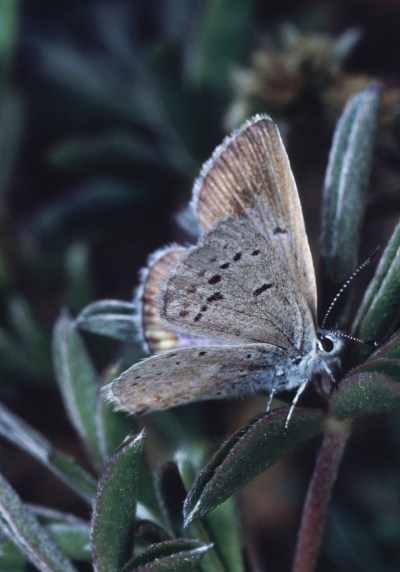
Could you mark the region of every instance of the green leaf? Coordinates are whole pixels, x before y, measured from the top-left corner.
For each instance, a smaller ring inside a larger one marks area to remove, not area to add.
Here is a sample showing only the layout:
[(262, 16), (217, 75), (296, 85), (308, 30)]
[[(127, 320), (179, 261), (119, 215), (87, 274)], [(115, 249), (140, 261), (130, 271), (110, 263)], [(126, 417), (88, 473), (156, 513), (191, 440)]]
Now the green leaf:
[(18, 7), (19, 2), (15, 0), (3, 0), (0, 4), (0, 106), (2, 106), (4, 94), (6, 87), (11, 60), (15, 48), (17, 35), (16, 33), (17, 29)]
[(96, 481), (76, 462), (74, 458), (54, 448), (50, 442), (38, 432), (0, 403), (0, 434), (10, 442), (26, 451), (52, 472), (89, 504), (91, 504), (96, 492)]
[[(382, 255), (374, 276), (368, 288), (365, 293), (353, 325), (354, 336), (379, 341), (388, 336), (399, 321), (400, 315), (400, 225), (399, 223), (393, 233), (391, 238)], [(366, 357), (373, 350), (358, 343), (354, 350), (359, 361)]]
[(135, 340), (136, 326), (134, 307), (132, 303), (115, 300), (102, 300), (93, 303), (84, 308), (75, 320), (76, 326), (81, 329), (94, 333), (106, 336), (132, 344)]
[[(213, 543), (213, 549), (208, 552), (201, 564), (201, 568), (206, 571), (209, 569), (213, 572), (220, 567), (227, 572), (243, 572), (243, 565), (241, 547), (241, 542), (239, 538), (239, 533), (237, 516), (233, 499), (231, 498), (224, 502), (205, 517), (202, 521), (198, 520), (194, 522), (186, 528), (185, 535), (199, 539), (206, 543)], [(187, 491), (192, 487), (196, 472), (191, 452), (185, 448), (175, 453), (175, 457), (184, 486)]]
[(96, 426), (96, 413), (98, 390), (98, 383), (97, 376), (84, 344), (73, 323), (65, 314), (58, 319), (54, 330), (53, 343), (53, 354), (57, 380), (68, 416), (97, 467), (102, 467), (103, 461)]
[(5, 533), (10, 539), (36, 568), (44, 572), (76, 572), (76, 570), (68, 558), (59, 550), (50, 537), (48, 533), (38, 522), (36, 518), (30, 510), (25, 506), (12, 488), (2, 475), (0, 475), (0, 525)]
[[(136, 429), (136, 423), (134, 418), (122, 412), (115, 411), (112, 404), (104, 400), (99, 395), (96, 419), (99, 439), (102, 452), (104, 458), (108, 459), (121, 444), (124, 439)], [(144, 459), (140, 466), (140, 472), (138, 496), (140, 500), (137, 505), (137, 517), (150, 520), (157, 523), (160, 522), (158, 511), (158, 507), (151, 474), (147, 464)], [(119, 368), (118, 366), (109, 369), (105, 378), (104, 383), (106, 384), (116, 377)]]
[(13, 295), (7, 298), (7, 329), (0, 329), (0, 370), (9, 375), (15, 374), (25, 377), (34, 377), (43, 383), (53, 379), (53, 369), (48, 337), (43, 331), (34, 316), (27, 300), (21, 296)]
[(287, 415), (287, 408), (282, 408), (266, 415), (258, 417), (232, 435), (218, 450), (198, 476), (185, 502), (184, 511), (186, 525), (199, 516), (203, 516), (209, 512), (239, 490), (255, 477), (282, 457), (287, 452), (316, 433), (322, 430), (325, 416), (322, 410), (297, 408), (294, 412), (287, 431), (285, 431), (285, 423)]
[(93, 511), (91, 527), (91, 541), (93, 558), (96, 571), (101, 572), (120, 572), (121, 568), (131, 556), (133, 544), (134, 522), (137, 498), (138, 479), (144, 438), (142, 431), (139, 435), (128, 437), (109, 461), (101, 478)]
[(343, 419), (387, 412), (400, 407), (400, 359), (374, 359), (372, 355), (367, 362), (348, 373), (330, 399), (330, 410), (337, 417)]
[(25, 557), (11, 541), (4, 534), (0, 527), (0, 572), (25, 572), (27, 568), (28, 563)]
[(74, 242), (68, 247), (65, 257), (65, 273), (64, 298), (66, 306), (74, 313), (78, 311), (94, 298), (93, 294), (90, 258), (91, 253), (88, 245), (83, 242)]
[(244, 568), (241, 547), (241, 541), (239, 535), (239, 531), (238, 520), (233, 499), (231, 498), (225, 501), (206, 516), (204, 524), (207, 531), (213, 544), (214, 549), (227, 572), (244, 572)]
[[(172, 533), (177, 537), (182, 536), (185, 531), (185, 537), (194, 539), (202, 542), (206, 545), (212, 545), (212, 540), (208, 531), (203, 522), (199, 520), (184, 529), (183, 522), (183, 503), (189, 488), (192, 483), (195, 474), (191, 452), (186, 449), (178, 451), (175, 455), (178, 464), (171, 462), (163, 464), (156, 474), (155, 485), (164, 519)], [(199, 565), (201, 572), (227, 572), (220, 557), (214, 549), (210, 549), (202, 560), (201, 564)]]
[(91, 554), (89, 546), (90, 537), (88, 524), (66, 524), (56, 523), (47, 526), (46, 529), (56, 545), (62, 552), (72, 560), (91, 561)]
[(233, 65), (243, 61), (243, 56), (246, 52), (246, 44), (251, 25), (254, 8), (254, 2), (250, 1), (244, 2), (240, 0), (220, 0), (206, 4), (199, 32), (198, 53), (193, 55), (196, 59), (192, 65), (195, 81), (212, 93), (226, 95), (231, 89), (230, 75), (233, 69)]
[(163, 542), (153, 545), (138, 556), (134, 558), (124, 566), (121, 572), (185, 572), (194, 569), (206, 552), (211, 547), (194, 540), (184, 539), (175, 539), (177, 540)]
[(375, 360), (379, 358), (390, 359), (400, 359), (400, 330), (396, 331), (386, 342), (375, 350), (374, 354), (369, 358)]
[[(132, 433), (135, 429), (135, 422), (133, 417), (121, 412), (115, 411), (113, 405), (101, 398), (99, 394), (96, 418), (99, 439), (103, 457), (107, 459), (111, 456), (120, 445), (127, 435)], [(117, 371), (119, 372), (119, 367), (109, 369), (106, 382), (114, 379)]]
[(382, 413), (397, 408), (400, 403), (400, 333), (399, 330), (384, 344), (377, 349), (363, 364), (349, 371), (330, 398), (330, 410), (337, 418), (356, 417), (365, 415)]
[(365, 210), (365, 194), (370, 172), (380, 96), (380, 86), (372, 84), (351, 97), (342, 113), (335, 130), (324, 185), (320, 250), (322, 283), (322, 289), (327, 299), (331, 299), (357, 266), (361, 231)]

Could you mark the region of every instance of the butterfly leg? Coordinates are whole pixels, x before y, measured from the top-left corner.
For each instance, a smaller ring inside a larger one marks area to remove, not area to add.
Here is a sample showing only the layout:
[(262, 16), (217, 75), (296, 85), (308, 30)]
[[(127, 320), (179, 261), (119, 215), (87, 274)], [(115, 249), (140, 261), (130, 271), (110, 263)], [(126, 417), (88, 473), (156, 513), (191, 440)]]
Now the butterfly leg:
[(287, 430), (292, 415), (295, 407), (300, 397), (306, 388), (310, 380), (306, 379), (301, 383), (294, 397), (289, 410), (285, 423), (285, 431)]
[(273, 399), (275, 394), (277, 390), (277, 386), (275, 386), (271, 391), (271, 392), (268, 397), (266, 408), (266, 414), (268, 414), (270, 412)]

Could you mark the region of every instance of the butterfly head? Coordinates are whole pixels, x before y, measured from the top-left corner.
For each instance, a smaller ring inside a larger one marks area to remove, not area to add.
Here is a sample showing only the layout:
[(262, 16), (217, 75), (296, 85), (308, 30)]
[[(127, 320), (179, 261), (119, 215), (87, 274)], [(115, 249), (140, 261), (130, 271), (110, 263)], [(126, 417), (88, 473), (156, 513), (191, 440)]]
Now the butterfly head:
[(334, 359), (338, 356), (344, 345), (344, 341), (343, 336), (340, 332), (323, 328), (318, 328), (317, 333), (317, 346), (319, 355), (325, 359), (329, 360), (330, 358)]

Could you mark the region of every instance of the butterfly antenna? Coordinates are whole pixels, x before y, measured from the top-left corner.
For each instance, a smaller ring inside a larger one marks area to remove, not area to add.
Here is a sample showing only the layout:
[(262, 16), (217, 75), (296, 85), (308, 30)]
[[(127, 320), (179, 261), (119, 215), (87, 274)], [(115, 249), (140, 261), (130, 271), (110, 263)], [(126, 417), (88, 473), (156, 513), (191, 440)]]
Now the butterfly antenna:
[[(327, 310), (323, 319), (322, 324), (322, 328), (324, 328), (327, 320), (336, 304), (344, 292), (359, 273), (362, 270), (369, 265), (372, 260), (381, 248), (381, 246), (377, 246), (371, 255), (358, 266), (342, 286), (334, 297)], [(349, 336), (345, 335), (344, 337), (349, 337), (354, 340), (364, 343), (362, 340), (358, 340)]]
[(360, 343), (366, 345), (373, 347), (376, 347), (380, 344), (374, 340), (367, 340), (360, 338), (356, 337), (341, 331), (342, 330), (329, 330), (329, 332), (335, 334), (339, 337)]

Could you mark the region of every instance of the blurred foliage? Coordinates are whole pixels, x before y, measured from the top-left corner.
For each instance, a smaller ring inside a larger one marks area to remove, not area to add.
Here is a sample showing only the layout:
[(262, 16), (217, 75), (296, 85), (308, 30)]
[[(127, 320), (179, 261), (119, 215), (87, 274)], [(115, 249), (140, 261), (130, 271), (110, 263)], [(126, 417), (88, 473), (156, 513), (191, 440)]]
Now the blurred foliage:
[[(142, 355), (133, 331), (129, 345), (131, 291), (137, 283), (137, 273), (151, 251), (172, 240), (189, 241), (194, 225), (185, 211), (176, 225), (173, 218), (187, 204), (193, 179), (225, 131), (256, 111), (270, 112), (286, 134), (313, 248), (317, 242), (319, 197), (335, 123), (351, 93), (377, 79), (383, 84), (377, 141), (366, 205), (361, 256), (368, 255), (380, 241), (385, 244), (400, 213), (399, 78), (397, 58), (400, 48), (398, 6), (388, 1), (348, 2), (299, 5), (235, 0), (135, 0), (59, 0), (2, 0), (0, 8), (0, 390), (3, 400), (47, 437), (6, 410), (2, 414), (1, 433), (60, 477), (83, 501), (83, 506), (66, 494), (58, 517), (35, 507), (32, 528), (44, 547), (47, 542), (76, 562), (78, 569), (88, 570), (89, 507), (100, 468), (135, 424), (101, 406), (94, 388), (116, 371), (105, 367), (118, 360), (127, 365)], [(399, 567), (398, 534), (400, 528), (396, 479), (388, 478), (396, 471), (400, 445), (399, 415), (393, 414), (358, 425), (335, 498), (321, 560), (321, 570), (393, 570)], [(188, 533), (178, 524), (172, 533), (169, 524), (177, 507), (159, 508), (162, 491), (155, 492), (146, 462), (141, 464), (136, 507), (136, 550), (146, 555), (127, 570), (161, 557), (176, 567), (201, 563), (202, 570), (233, 570), (232, 561), (239, 562), (237, 532), (232, 527), (232, 505), (222, 506), (207, 517)], [(210, 404), (152, 416), (146, 443), (150, 467), (177, 455), (174, 484), (185, 496), (211, 444), (244, 423), (265, 404), (231, 408)], [(290, 455), (276, 483), (258, 479), (254, 484), (257, 501), (251, 505), (251, 488), (243, 490), (243, 518), (249, 525), (248, 560), (274, 561), (276, 569), (287, 568), (294, 540), (289, 530), (298, 516), (292, 501), (303, 494), (305, 474), (297, 462), (301, 457), (307, 464), (312, 445)], [(388, 250), (360, 311), (356, 328), (375, 334), (380, 305), (369, 308), (368, 297), (379, 293), (379, 302), (392, 308), (398, 258)], [(0, 469), (22, 494), (43, 504), (61, 501), (65, 490), (46, 501), (54, 482), (42, 492), (31, 483), (44, 477), (4, 445)], [(333, 408), (346, 415), (365, 389), (364, 414), (375, 390), (363, 381), (378, 370), (372, 356), (363, 369), (357, 368), (334, 399)], [(66, 354), (56, 356), (59, 383), (66, 402), (66, 414), (57, 390), (51, 352), (51, 329), (65, 305), (73, 315), (81, 313), (76, 323), (63, 315), (57, 342), (82, 359), (66, 376)], [(26, 562), (6, 538), (1, 538), (0, 570), (28, 570)], [(10, 527), (24, 520), (26, 507), (5, 484)], [(397, 398), (397, 391), (388, 372), (397, 356), (387, 354), (388, 369), (383, 375), (382, 410)], [(107, 330), (111, 313), (119, 311), (112, 333), (124, 346), (90, 334)], [(286, 498), (276, 511), (268, 486), (286, 489)], [(99, 298), (126, 300), (126, 306), (99, 305), (81, 309)], [(90, 384), (88, 400), (78, 375), (83, 362)], [(265, 495), (271, 504), (260, 518), (256, 508)], [(382, 271), (391, 268), (391, 290), (386, 292)], [(82, 447), (68, 430), (67, 414), (83, 443)], [(161, 541), (160, 552), (145, 554), (155, 540)], [(222, 553), (228, 536), (232, 553)], [(77, 506), (83, 520), (70, 516)], [(78, 409), (82, 399), (89, 414)], [(399, 325), (387, 319), (392, 332)]]

